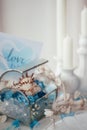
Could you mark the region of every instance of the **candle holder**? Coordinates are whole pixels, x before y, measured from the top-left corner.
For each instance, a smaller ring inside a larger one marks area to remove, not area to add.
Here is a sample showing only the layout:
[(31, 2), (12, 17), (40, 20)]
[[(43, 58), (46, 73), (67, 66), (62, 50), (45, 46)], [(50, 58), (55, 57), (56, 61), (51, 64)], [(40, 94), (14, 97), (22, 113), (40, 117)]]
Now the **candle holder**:
[(79, 77), (81, 82), (80, 87), (80, 91), (85, 95), (87, 92), (87, 37), (81, 36), (79, 42), (79, 48), (77, 52), (79, 57), (79, 65), (75, 72), (78, 77)]
[(80, 79), (75, 75), (74, 70), (75, 69), (66, 69), (62, 70), (62, 71), (61, 75), (60, 75), (63, 82), (65, 86), (66, 92), (73, 94), (75, 91), (79, 89), (80, 81)]

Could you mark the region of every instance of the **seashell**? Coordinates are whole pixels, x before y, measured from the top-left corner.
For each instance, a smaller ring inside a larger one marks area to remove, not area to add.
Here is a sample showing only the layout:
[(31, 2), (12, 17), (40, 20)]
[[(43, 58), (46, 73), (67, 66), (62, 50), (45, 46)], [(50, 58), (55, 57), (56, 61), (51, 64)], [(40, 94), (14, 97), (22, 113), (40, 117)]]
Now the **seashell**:
[(73, 102), (75, 106), (76, 104), (77, 106), (80, 105), (80, 106), (83, 105), (84, 105), (84, 100), (82, 99), (80, 100), (78, 100)]
[(35, 104), (35, 108), (39, 107), (37, 106), (39, 105)]
[(66, 113), (67, 109), (67, 107), (66, 106), (62, 106), (60, 112), (62, 113)]
[(58, 111), (59, 107), (57, 102), (54, 102), (52, 106), (52, 109), (54, 112)]
[(13, 81), (9, 80), (7, 84), (6, 85), (7, 87), (11, 87), (13, 85)]
[(39, 73), (44, 73), (45, 71), (45, 67), (39, 67), (38, 70)]
[(64, 101), (65, 100), (66, 101), (70, 100), (70, 94), (68, 93), (66, 93)]
[(58, 77), (56, 77), (55, 80), (56, 85), (61, 86), (62, 84), (62, 82), (60, 78)]
[(78, 91), (77, 90), (74, 94), (74, 99), (76, 99), (80, 97), (80, 92)]
[(35, 110), (33, 107), (32, 111), (34, 112)]
[(87, 99), (85, 98), (83, 99), (85, 104), (87, 103)]
[(71, 109), (71, 106), (68, 106), (66, 113), (70, 113)]
[(74, 104), (74, 100), (71, 98), (69, 101), (69, 105), (73, 105)]
[(0, 123), (2, 123), (6, 122), (7, 118), (7, 116), (6, 115), (2, 115), (1, 117), (0, 115)]
[(45, 109), (45, 112), (44, 113), (46, 117), (51, 117), (52, 116), (54, 112), (53, 111), (49, 109)]

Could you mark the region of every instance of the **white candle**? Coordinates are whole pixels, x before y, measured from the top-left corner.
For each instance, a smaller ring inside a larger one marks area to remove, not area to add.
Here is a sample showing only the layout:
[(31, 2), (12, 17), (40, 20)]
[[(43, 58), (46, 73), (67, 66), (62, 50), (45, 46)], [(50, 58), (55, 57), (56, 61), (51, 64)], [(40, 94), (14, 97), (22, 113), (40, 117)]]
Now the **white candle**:
[(87, 8), (86, 7), (82, 10), (81, 15), (81, 35), (83, 36), (87, 36)]
[(57, 55), (58, 61), (62, 61), (62, 54), (63, 40), (66, 35), (66, 0), (58, 0), (56, 1), (57, 3)]
[(66, 70), (73, 69), (73, 43), (71, 37), (67, 36), (64, 40), (63, 45), (63, 51), (62, 49), (63, 53), (63, 69), (68, 69)]

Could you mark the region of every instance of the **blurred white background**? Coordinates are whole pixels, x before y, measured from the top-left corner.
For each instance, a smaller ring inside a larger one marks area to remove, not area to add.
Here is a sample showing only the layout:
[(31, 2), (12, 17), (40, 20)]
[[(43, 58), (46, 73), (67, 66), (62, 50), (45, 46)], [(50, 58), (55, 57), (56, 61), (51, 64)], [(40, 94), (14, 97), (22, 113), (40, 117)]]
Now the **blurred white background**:
[[(45, 58), (50, 60), (55, 56), (57, 55), (57, 45), (56, 38), (57, 40), (56, 29), (56, 23), (57, 25), (56, 18), (56, 0), (0, 0), (0, 32), (4, 32), (7, 33), (20, 37), (37, 41), (43, 42), (44, 45), (42, 54), (41, 56)], [(76, 52), (77, 50), (80, 33), (80, 19), (81, 11), (84, 7), (84, 5), (87, 5), (87, 0), (67, 0), (67, 34), (71, 35), (72, 39), (73, 37), (74, 45), (74, 63), (76, 66), (78, 59)]]

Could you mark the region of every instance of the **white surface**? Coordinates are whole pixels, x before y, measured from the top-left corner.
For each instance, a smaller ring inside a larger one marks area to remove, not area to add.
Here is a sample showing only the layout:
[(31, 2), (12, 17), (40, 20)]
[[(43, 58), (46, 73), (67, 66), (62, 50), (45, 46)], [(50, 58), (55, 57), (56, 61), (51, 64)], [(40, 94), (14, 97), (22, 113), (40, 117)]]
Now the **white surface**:
[[(87, 130), (87, 112), (83, 112), (83, 113), (78, 114), (72, 117), (67, 117), (62, 120), (58, 121), (56, 121), (56, 126), (55, 130)], [(4, 127), (5, 129), (7, 125), (8, 127), (11, 123), (10, 119), (9, 121), (4, 124), (5, 123), (1, 124), (0, 125), (0, 130), (3, 130)], [(30, 130), (30, 128), (25, 126), (22, 126), (21, 130)], [(50, 126), (49, 130), (54, 130), (52, 129), (51, 128), (51, 127)]]
[[(8, 120), (8, 122), (4, 123), (0, 123), (0, 130), (6, 129), (5, 128), (10, 126), (12, 122), (12, 120)], [(30, 130), (30, 128), (26, 126), (21, 126), (21, 130)]]
[(63, 119), (60, 123), (58, 122), (56, 122), (56, 129), (54, 130), (59, 130), (57, 129), (62, 130), (87, 130), (87, 112), (83, 113), (82, 113), (78, 115), (76, 115), (73, 117), (67, 117)]

